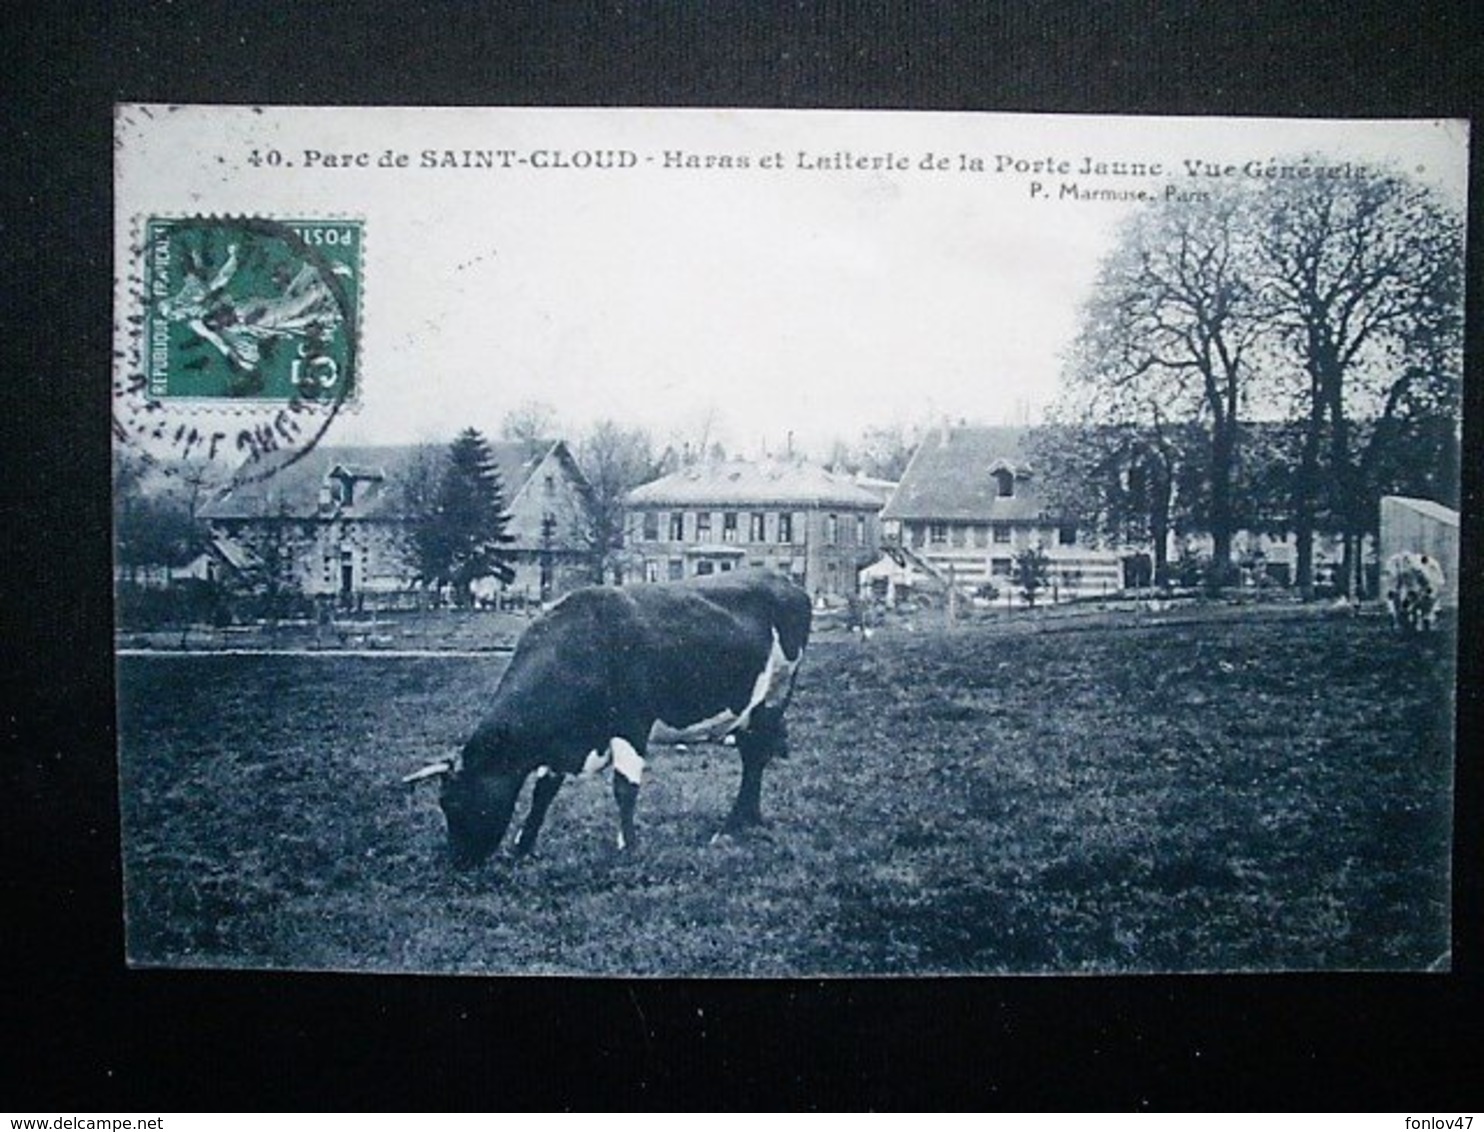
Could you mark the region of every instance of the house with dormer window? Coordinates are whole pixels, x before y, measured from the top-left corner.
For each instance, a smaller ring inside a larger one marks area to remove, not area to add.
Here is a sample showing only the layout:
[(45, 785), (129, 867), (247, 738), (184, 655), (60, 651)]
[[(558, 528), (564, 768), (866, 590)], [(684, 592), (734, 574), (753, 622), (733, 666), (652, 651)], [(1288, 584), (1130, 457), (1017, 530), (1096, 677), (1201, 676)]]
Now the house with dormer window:
[[(210, 551), (218, 577), (261, 584), (269, 572), (280, 588), (312, 597), (333, 596), (343, 606), (359, 605), (416, 589), (419, 583), (411, 539), (419, 490), (427, 495), (443, 450), (433, 445), (322, 447), (274, 469), (258, 469), (219, 493), (200, 509), (210, 533)], [(590, 579), (590, 489), (564, 441), (490, 443), (503, 488), (515, 577), (512, 583), (476, 582), (476, 592), (489, 599), (500, 593), (534, 602), (551, 599)]]
[(1038, 489), (1037, 475), (1026, 450), (1027, 430), (1009, 427), (943, 426), (925, 435), (881, 514), (884, 540), (906, 549), (923, 564), (968, 593), (987, 583), (1002, 591), (1011, 584), (1015, 555), (1034, 547), (1049, 559), (1050, 595), (1059, 599), (1117, 591), (1122, 585), (1121, 561), (1116, 554), (1081, 544), (1076, 525), (1065, 521), (1052, 510)]

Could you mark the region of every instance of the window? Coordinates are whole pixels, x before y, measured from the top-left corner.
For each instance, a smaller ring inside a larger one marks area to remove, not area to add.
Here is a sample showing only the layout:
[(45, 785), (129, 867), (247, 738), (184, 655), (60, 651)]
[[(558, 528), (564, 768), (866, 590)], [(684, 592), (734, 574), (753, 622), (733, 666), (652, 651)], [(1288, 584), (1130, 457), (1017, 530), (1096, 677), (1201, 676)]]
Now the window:
[(675, 511), (670, 513), (669, 522), (669, 540), (677, 542), (684, 540), (684, 516), (682, 512)]
[(733, 567), (733, 562), (730, 560), (722, 560), (719, 564), (720, 571), (724, 573), (732, 571)]
[(547, 474), (544, 479), (544, 488), (547, 495), (551, 495), (555, 493), (555, 476), (551, 474)]
[(782, 543), (791, 543), (793, 539), (793, 517), (791, 513), (783, 512), (778, 515), (778, 535), (777, 542)]
[(760, 512), (754, 512), (750, 514), (749, 529), (749, 541), (756, 543), (764, 542), (766, 537), (765, 532), (765, 514)]
[(673, 558), (668, 561), (668, 578), (673, 581), (682, 579), (684, 576), (684, 564), (683, 559)]
[(695, 571), (697, 576), (713, 575), (715, 568), (715, 563), (707, 559), (701, 559), (696, 562), (696, 567)]
[(929, 524), (929, 541), (933, 544), (942, 544), (947, 542), (947, 524), (942, 522), (934, 522)]
[(1003, 467), (994, 471), (993, 475), (996, 481), (998, 496), (1002, 498), (1010, 498), (1014, 496), (1014, 477), (1011, 471)]
[(993, 524), (993, 541), (997, 544), (1008, 544), (1011, 540), (1011, 531), (1008, 524), (1000, 523)]
[(722, 541), (728, 543), (736, 543), (738, 534), (738, 514), (734, 512), (724, 512), (722, 526)]
[(1058, 544), (1064, 546), (1075, 545), (1077, 532), (1075, 524), (1062, 524), (1058, 529)]
[(651, 559), (645, 561), (645, 580), (652, 583), (660, 581), (660, 562)]
[(988, 546), (989, 534), (989, 528), (982, 524), (977, 524), (973, 526), (973, 543), (975, 547), (982, 548)]
[(825, 544), (832, 546), (837, 544), (839, 539), (839, 529), (838, 516), (834, 514), (827, 514), (825, 521)]
[(1009, 576), (1011, 572), (1011, 566), (1012, 562), (1011, 558), (997, 557), (991, 559), (991, 576)]
[(652, 510), (645, 510), (642, 517), (642, 538), (646, 541), (657, 541), (659, 536), (659, 513)]
[(867, 544), (866, 527), (866, 517), (863, 515), (857, 515), (855, 519), (855, 540), (857, 545), (863, 546)]
[(910, 545), (915, 548), (919, 548), (923, 546), (924, 538), (924, 529), (922, 524), (918, 523), (909, 524), (908, 529)]
[(710, 541), (712, 533), (712, 514), (707, 511), (699, 511), (696, 516), (696, 537), (698, 542)]
[(967, 527), (963, 524), (954, 524), (950, 530), (950, 535), (951, 545), (955, 547), (965, 547), (967, 539)]

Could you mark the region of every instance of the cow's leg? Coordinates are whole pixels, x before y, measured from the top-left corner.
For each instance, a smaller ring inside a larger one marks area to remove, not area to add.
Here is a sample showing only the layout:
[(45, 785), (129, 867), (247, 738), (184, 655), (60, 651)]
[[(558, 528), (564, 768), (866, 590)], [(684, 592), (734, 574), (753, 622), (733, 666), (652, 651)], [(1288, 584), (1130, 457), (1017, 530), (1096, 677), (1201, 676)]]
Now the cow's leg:
[(631, 850), (636, 844), (634, 817), (645, 761), (640, 749), (622, 737), (614, 737), (610, 743), (613, 766), (613, 790), (618, 809), (619, 823), (617, 846), (620, 851)]
[(564, 775), (544, 767), (538, 771), (532, 794), (530, 809), (515, 844), (514, 855), (518, 857), (528, 856), (533, 850), (546, 814), (564, 779)]
[(763, 771), (770, 759), (787, 755), (787, 740), (786, 729), (781, 712), (764, 711), (755, 715), (747, 730), (737, 733), (737, 744), (742, 760), (742, 778), (738, 794), (724, 828), (728, 832), (735, 832), (748, 827), (763, 825), (760, 804)]

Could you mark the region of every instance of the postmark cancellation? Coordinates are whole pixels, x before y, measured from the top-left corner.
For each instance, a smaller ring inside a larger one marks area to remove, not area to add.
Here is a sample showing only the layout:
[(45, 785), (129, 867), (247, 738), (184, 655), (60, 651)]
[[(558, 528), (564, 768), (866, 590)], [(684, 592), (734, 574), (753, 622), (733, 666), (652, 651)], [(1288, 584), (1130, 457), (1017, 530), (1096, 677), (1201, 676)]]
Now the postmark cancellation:
[(156, 454), (246, 467), (271, 458), (270, 464), (310, 449), (338, 414), (359, 401), (359, 348), (365, 260), (365, 223), (359, 219), (320, 217), (272, 218), (257, 216), (151, 216), (139, 218), (126, 267), (133, 282), (131, 366), (115, 389), (115, 431), (120, 441)]
[(146, 299), (144, 325), (149, 396), (165, 400), (343, 401), (354, 395), (357, 316), (362, 265), (363, 230), (360, 221), (236, 219), (152, 219), (147, 223), (144, 253)]

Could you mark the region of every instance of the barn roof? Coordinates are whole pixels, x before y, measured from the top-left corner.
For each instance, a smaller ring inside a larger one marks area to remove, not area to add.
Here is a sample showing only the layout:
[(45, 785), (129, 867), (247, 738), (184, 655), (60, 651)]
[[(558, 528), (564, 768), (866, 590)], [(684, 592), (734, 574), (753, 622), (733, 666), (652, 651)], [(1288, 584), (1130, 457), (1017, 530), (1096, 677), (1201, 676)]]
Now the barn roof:
[[(200, 509), (206, 519), (237, 519), (271, 517), (306, 519), (322, 517), (321, 490), (334, 475), (355, 480), (354, 504), (336, 509), (337, 516), (355, 518), (400, 518), (401, 513), (399, 485), (420, 458), (439, 458), (446, 449), (443, 445), (385, 445), (377, 446), (324, 446), (264, 476), (255, 468), (256, 479), (234, 483)], [(554, 449), (568, 464), (573, 464), (563, 441), (544, 440), (528, 442), (487, 442), (498, 469), (507, 508), (528, 482), (535, 470)]]
[(799, 461), (775, 460), (757, 462), (732, 460), (693, 465), (635, 488), (627, 497), (631, 505), (746, 507), (786, 506), (793, 507), (834, 507), (875, 511), (881, 507), (881, 498), (847, 476), (834, 474), (823, 468)]
[[(1027, 430), (1009, 427), (962, 426), (934, 429), (923, 438), (882, 514), (882, 519), (962, 521), (1035, 520), (1044, 516), (1045, 502), (1036, 487), (1026, 447)], [(1000, 497), (994, 472), (1007, 469), (1013, 476), (1014, 496)]]
[(1381, 501), (1382, 507), (1391, 506), (1414, 511), (1447, 525), (1458, 526), (1460, 519), (1459, 512), (1440, 503), (1427, 499), (1403, 496), (1384, 496)]

